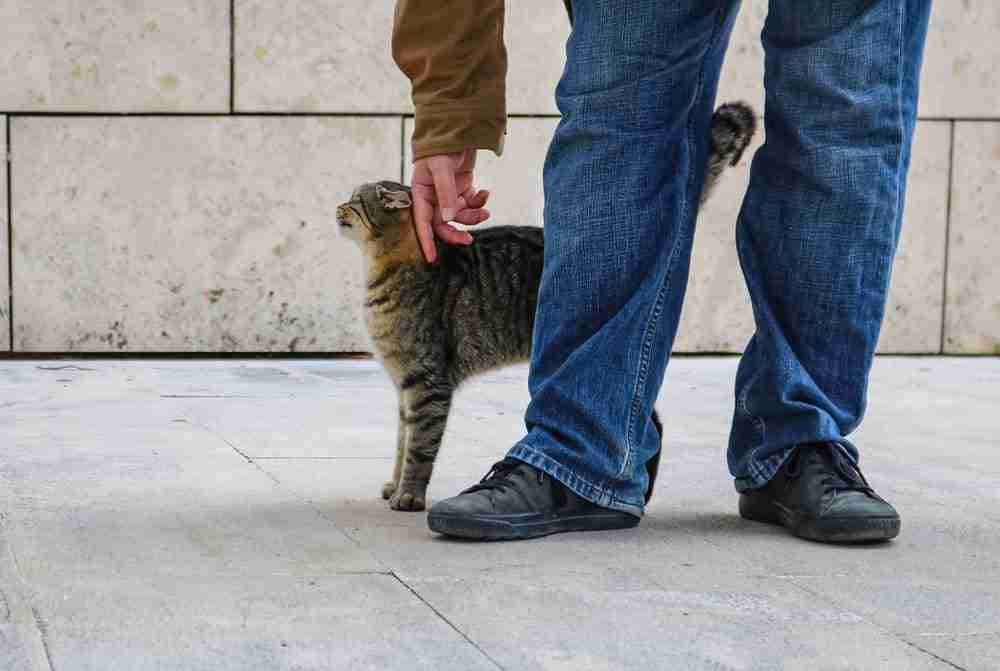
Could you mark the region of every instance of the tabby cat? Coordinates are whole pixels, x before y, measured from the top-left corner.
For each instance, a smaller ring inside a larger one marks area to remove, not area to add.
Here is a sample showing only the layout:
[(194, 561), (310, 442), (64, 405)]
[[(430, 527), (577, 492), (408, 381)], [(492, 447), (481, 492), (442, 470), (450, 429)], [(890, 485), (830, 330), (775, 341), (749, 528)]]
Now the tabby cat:
[[(543, 233), (541, 228), (525, 226), (498, 226), (473, 232), (475, 242), (469, 246), (442, 246), (437, 264), (426, 264), (413, 227), (409, 188), (390, 181), (361, 185), (337, 211), (338, 223), (345, 235), (356, 241), (363, 253), (367, 285), (363, 306), (365, 324), (379, 356), (400, 394), (396, 460), (392, 479), (383, 486), (382, 495), (395, 510), (421, 510), (425, 508), (426, 491), (456, 388), (471, 376), (505, 364), (526, 361), (530, 356), (537, 293), (543, 265)], [(725, 167), (737, 163), (754, 135), (756, 124), (754, 113), (746, 104), (737, 103), (720, 106), (712, 118), (711, 147), (702, 202), (708, 197)], [(660, 453), (648, 463), (651, 493)], [(662, 427), (654, 412), (654, 420), (662, 438)]]

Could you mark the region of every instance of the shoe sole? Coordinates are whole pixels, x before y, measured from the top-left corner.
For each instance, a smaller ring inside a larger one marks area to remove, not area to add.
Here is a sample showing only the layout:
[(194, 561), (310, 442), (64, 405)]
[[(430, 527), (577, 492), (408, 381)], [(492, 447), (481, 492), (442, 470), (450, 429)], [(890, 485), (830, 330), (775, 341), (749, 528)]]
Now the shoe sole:
[(493, 516), (453, 515), (432, 512), (427, 515), (428, 526), (432, 531), (448, 536), (474, 540), (521, 540), (568, 532), (612, 530), (632, 528), (638, 525), (640, 518), (628, 514), (611, 511), (605, 514), (590, 514), (574, 516), (533, 515), (504, 519), (499, 519)]
[(856, 543), (886, 541), (893, 539), (900, 533), (901, 523), (899, 516), (844, 517), (820, 519), (797, 512), (775, 503), (757, 503), (745, 495), (740, 497), (739, 510), (741, 517), (748, 520), (786, 527), (793, 535), (810, 540), (828, 543)]

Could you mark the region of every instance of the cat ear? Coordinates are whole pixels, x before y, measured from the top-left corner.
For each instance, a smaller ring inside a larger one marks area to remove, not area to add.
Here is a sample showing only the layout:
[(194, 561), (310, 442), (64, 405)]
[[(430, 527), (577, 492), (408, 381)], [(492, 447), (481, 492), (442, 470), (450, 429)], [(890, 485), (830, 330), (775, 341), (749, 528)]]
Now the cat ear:
[(385, 210), (398, 210), (407, 209), (412, 206), (412, 200), (410, 194), (407, 190), (392, 190), (377, 184), (376, 189), (376, 194)]

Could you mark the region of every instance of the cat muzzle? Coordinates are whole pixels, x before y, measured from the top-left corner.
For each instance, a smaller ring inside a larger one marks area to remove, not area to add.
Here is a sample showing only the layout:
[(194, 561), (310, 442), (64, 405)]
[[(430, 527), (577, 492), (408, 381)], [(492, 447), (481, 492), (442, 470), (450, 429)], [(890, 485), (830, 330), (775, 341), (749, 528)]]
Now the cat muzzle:
[(345, 228), (352, 228), (352, 224), (350, 222), (350, 216), (351, 210), (348, 206), (342, 205), (338, 206), (336, 215), (338, 225)]

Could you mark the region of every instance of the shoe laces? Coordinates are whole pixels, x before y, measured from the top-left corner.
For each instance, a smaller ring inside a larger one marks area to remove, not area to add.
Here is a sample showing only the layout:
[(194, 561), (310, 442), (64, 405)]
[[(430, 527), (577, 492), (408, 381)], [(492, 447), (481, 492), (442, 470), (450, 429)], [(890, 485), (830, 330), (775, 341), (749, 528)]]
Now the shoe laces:
[(791, 480), (801, 476), (803, 468), (819, 469), (821, 474), (819, 481), (827, 493), (834, 493), (856, 491), (871, 496), (876, 496), (873, 489), (856, 466), (844, 457), (837, 445), (830, 443), (813, 445), (804, 445), (796, 450), (785, 469), (786, 474)]
[[(515, 459), (505, 458), (493, 465), (479, 483), (467, 489), (461, 493), (466, 494), (481, 491), (495, 491), (502, 492), (511, 488), (517, 488), (517, 483), (509, 476), (525, 463)], [(539, 470), (536, 475), (539, 483), (544, 481), (544, 473)]]

